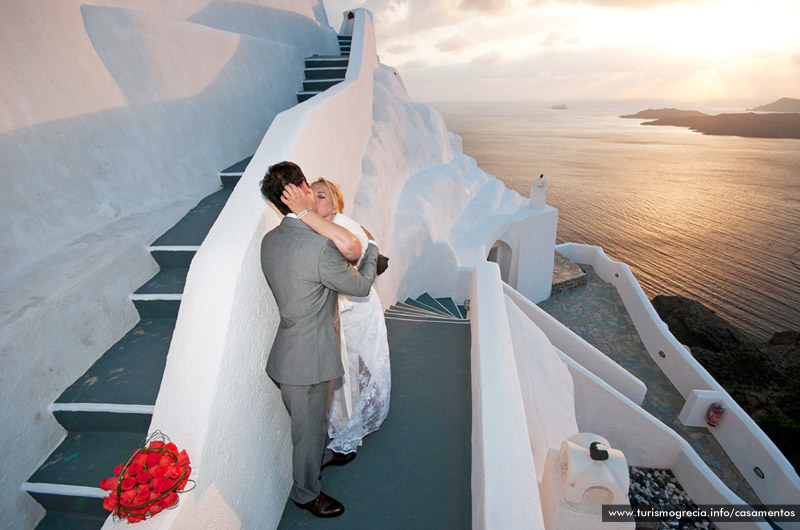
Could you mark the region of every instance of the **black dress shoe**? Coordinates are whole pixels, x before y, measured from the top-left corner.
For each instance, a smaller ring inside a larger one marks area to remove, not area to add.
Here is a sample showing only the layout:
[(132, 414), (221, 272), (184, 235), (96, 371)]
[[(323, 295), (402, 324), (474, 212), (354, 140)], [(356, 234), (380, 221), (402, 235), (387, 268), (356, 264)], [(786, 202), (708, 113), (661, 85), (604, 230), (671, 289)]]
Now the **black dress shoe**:
[(342, 466), (350, 462), (356, 458), (356, 452), (348, 453), (342, 453), (332, 452), (333, 457), (330, 461), (322, 465), (321, 468), (323, 469), (328, 466)]
[(295, 503), (299, 508), (310, 511), (314, 516), (322, 518), (328, 518), (340, 516), (344, 513), (344, 507), (341, 503), (321, 492), (312, 502), (303, 504)]

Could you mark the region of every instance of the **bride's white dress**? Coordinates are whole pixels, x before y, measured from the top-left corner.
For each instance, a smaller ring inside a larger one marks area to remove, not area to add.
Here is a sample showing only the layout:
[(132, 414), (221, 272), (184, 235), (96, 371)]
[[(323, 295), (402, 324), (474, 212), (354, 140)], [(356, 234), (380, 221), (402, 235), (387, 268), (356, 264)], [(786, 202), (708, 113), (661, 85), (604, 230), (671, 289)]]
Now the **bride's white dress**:
[[(378, 429), (387, 416), (390, 402), (391, 380), (390, 361), (385, 322), (381, 303), (373, 285), (367, 297), (354, 297), (340, 294), (338, 303), (340, 323), (341, 356), (345, 372), (343, 377), (335, 382), (333, 398), (329, 416), (328, 431), (331, 441), (328, 447), (336, 452), (345, 453), (355, 452), (362, 438)], [(360, 225), (342, 214), (334, 216), (334, 222), (346, 228), (358, 238), (362, 246), (362, 259), (367, 247), (367, 237)]]

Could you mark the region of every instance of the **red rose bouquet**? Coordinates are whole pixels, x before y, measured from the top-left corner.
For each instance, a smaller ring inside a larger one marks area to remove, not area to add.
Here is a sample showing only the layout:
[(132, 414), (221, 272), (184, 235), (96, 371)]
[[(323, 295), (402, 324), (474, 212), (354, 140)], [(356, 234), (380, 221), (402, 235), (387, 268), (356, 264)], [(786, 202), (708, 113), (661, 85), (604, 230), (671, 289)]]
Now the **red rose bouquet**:
[(159, 431), (155, 431), (145, 442), (143, 447), (136, 450), (126, 462), (116, 467), (113, 472), (115, 476), (100, 481), (100, 489), (111, 490), (111, 494), (104, 498), (103, 507), (113, 512), (115, 519), (127, 519), (129, 523), (139, 522), (177, 504), (178, 494), (188, 490), (184, 489), (191, 473), (190, 460), (185, 450), (181, 451), (164, 435)]

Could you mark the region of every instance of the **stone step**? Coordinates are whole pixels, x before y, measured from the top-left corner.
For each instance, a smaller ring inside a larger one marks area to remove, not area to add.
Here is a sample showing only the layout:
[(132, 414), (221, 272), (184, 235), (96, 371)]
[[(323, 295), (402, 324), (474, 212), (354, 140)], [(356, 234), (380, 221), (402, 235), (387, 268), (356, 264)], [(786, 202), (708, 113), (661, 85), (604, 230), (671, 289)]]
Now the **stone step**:
[(90, 499), (95, 503), (99, 502), (103, 514), (83, 514), (81, 515), (53, 510), (48, 511), (42, 521), (36, 526), (36, 530), (88, 530), (101, 529), (110, 512), (102, 509), (102, 500)]
[(62, 393), (54, 405), (82, 403), (136, 405), (154, 405), (158, 393), (175, 324), (175, 319), (143, 319), (109, 349), (80, 377)]
[(345, 41), (348, 42), (352, 41), (352, 35), (337, 35), (337, 39), (341, 42)]
[(301, 103), (320, 93), (322, 93), (318, 91), (303, 91), (297, 93), (298, 103)]
[(148, 250), (161, 269), (171, 268), (188, 269), (195, 254), (200, 245), (192, 246), (150, 246)]
[(108, 512), (102, 509), (102, 496), (109, 494), (99, 488), (100, 480), (113, 476), (114, 468), (128, 459), (133, 451), (140, 447), (146, 437), (146, 432), (104, 432), (81, 432), (69, 433), (64, 440), (21, 488), (32, 495), (49, 512), (67, 512), (74, 515), (108, 515)]
[(404, 302), (405, 304), (432, 312), (436, 313), (440, 316), (445, 316), (449, 318), (454, 318), (445, 312), (435, 309), (428, 305), (417, 300), (411, 298), (407, 298)]
[(307, 68), (339, 67), (347, 67), (350, 60), (339, 55), (337, 56), (315, 56), (304, 59), (306, 69)]
[(431, 316), (411, 315), (387, 311), (385, 314), (385, 320), (404, 320), (420, 322), (429, 322), (448, 323), (469, 325), (469, 320), (457, 319), (451, 317), (439, 316), (440, 317)]
[(387, 311), (391, 311), (407, 313), (412, 314), (418, 316), (442, 316), (440, 313), (431, 311), (426, 309), (422, 309), (417, 307), (406, 304), (402, 302), (398, 302), (398, 303), (391, 306)]
[(554, 258), (554, 268), (552, 282), (551, 296), (561, 293), (586, 285), (588, 280), (588, 276), (584, 269), (570, 260), (556, 250)]
[(306, 68), (304, 71), (306, 80), (327, 79), (339, 79), (344, 80), (347, 69), (347, 66), (326, 67)]
[(188, 268), (166, 268), (161, 270), (152, 278), (137, 290), (133, 295), (157, 295), (161, 294), (168, 295), (174, 295), (183, 293), (188, 272)]
[(303, 80), (303, 91), (306, 92), (313, 91), (323, 91), (342, 82), (342, 79), (314, 79), (310, 80)]
[(434, 310), (439, 311), (447, 315), (451, 316), (446, 307), (445, 307), (435, 298), (428, 293), (424, 293), (417, 297), (417, 301), (424, 304), (429, 306)]
[(242, 176), (247, 166), (250, 162), (253, 156), (251, 155), (219, 172), (221, 182), (224, 188), (234, 188)]
[(444, 307), (445, 307), (450, 314), (456, 318), (461, 319), (463, 318), (455, 303), (452, 298), (436, 298), (436, 301), (440, 303)]
[(232, 188), (223, 188), (203, 199), (176, 224), (156, 240), (152, 245), (157, 247), (186, 246), (197, 246), (201, 245), (223, 208), (232, 191)]

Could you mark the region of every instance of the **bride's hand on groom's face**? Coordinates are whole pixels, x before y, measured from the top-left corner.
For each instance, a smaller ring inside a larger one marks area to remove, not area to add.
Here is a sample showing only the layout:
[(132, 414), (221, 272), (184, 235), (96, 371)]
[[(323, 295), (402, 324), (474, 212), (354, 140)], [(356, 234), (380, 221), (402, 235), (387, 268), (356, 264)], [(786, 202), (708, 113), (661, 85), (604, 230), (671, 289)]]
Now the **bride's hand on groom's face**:
[(286, 204), (293, 213), (297, 214), (309, 208), (313, 210), (313, 199), (311, 194), (306, 192), (301, 188), (293, 184), (287, 184), (284, 189), (281, 199), (284, 204)]

